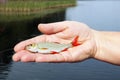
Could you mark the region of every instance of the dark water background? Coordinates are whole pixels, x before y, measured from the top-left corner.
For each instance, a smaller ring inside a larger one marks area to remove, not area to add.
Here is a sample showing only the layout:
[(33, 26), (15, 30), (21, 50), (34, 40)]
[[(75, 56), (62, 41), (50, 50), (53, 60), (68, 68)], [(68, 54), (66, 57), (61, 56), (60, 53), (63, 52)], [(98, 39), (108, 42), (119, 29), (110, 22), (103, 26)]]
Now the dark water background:
[[(116, 31), (120, 31), (120, 15), (119, 17), (120, 11), (120, 1), (116, 1), (112, 0), (114, 1), (78, 1), (76, 7), (66, 8), (68, 9), (58, 11), (47, 15), (43, 17), (35, 17), (31, 19), (19, 20), (13, 20), (9, 21), (8, 22), (9, 18), (5, 21), (0, 21), (0, 80), (120, 80), (120, 66), (118, 66), (103, 62), (92, 59), (87, 60), (83, 62), (73, 63), (39, 63), (29, 62), (31, 63), (13, 62), (11, 59), (12, 54), (14, 53), (12, 49), (11, 48), (18, 42), (22, 40), (30, 38), (41, 34), (37, 29), (37, 25), (40, 23), (44, 23), (60, 21), (67, 20), (71, 20), (83, 22), (87, 24), (92, 28), (98, 30)], [(19, 15), (18, 18), (19, 19)]]

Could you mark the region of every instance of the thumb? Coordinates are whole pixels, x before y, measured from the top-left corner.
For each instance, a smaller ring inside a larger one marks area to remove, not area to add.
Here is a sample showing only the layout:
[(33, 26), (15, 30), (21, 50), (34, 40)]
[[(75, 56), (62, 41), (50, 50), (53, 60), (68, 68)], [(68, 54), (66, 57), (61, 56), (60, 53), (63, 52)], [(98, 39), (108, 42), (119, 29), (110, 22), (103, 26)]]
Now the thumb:
[(48, 34), (52, 34), (64, 31), (67, 27), (64, 22), (55, 22), (57, 23), (52, 23), (44, 24), (40, 24), (38, 25), (38, 29), (43, 33)]

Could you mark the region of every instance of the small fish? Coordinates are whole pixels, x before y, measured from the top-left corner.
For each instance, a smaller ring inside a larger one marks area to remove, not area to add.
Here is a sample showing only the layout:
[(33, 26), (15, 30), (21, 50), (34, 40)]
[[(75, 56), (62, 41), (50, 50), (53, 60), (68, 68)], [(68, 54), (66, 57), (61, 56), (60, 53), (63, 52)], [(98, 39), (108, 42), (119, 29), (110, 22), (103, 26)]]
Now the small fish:
[(67, 51), (68, 48), (72, 48), (71, 47), (80, 45), (78, 42), (78, 38), (80, 37), (76, 36), (75, 38), (71, 43), (67, 44), (62, 44), (54, 42), (44, 42), (34, 43), (26, 46), (25, 49), (33, 53), (44, 53), (42, 54), (46, 53), (49, 54), (47, 53), (52, 54), (56, 54), (60, 52)]

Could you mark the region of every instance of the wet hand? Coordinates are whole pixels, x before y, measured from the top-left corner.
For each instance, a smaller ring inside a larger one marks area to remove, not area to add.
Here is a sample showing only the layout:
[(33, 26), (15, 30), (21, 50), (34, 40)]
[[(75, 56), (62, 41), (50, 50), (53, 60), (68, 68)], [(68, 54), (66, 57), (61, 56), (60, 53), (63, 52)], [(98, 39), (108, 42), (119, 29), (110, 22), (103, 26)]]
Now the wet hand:
[[(91, 57), (93, 57), (96, 52), (96, 44), (94, 39), (93, 30), (88, 27), (88, 26), (84, 24), (79, 22), (69, 21), (62, 21), (64, 22), (60, 22), (45, 24), (40, 24), (38, 27), (39, 30), (45, 34), (26, 40), (21, 42), (16, 45), (14, 49), (16, 53), (13, 56), (13, 60), (16, 61), (31, 62), (29, 61), (38, 62), (71, 62), (82, 61)], [(77, 36), (79, 36), (78, 41), (81, 45), (70, 48), (67, 51), (61, 52), (57, 54), (42, 54), (38, 53), (34, 54), (29, 52), (30, 51), (25, 50), (25, 46), (26, 46), (32, 43), (45, 42), (54, 42), (65, 43), (69, 43)]]

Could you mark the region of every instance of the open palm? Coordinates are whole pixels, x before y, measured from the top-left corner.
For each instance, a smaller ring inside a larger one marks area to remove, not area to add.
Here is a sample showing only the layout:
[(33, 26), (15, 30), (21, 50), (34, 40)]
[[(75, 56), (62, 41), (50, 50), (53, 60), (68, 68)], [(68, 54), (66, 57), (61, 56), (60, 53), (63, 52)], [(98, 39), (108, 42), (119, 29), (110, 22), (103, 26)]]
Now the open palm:
[[(64, 22), (60, 22), (45, 24), (40, 24), (38, 27), (40, 31), (44, 33), (45, 34), (26, 40), (21, 42), (16, 45), (14, 49), (16, 53), (13, 56), (13, 60), (16, 61), (31, 62), (29, 61), (40, 62), (72, 62), (81, 61), (91, 57), (95, 54), (96, 50), (96, 44), (94, 39), (93, 30), (92, 30), (86, 25), (82, 23), (71, 21), (62, 21)], [(81, 45), (70, 48), (67, 51), (61, 52), (58, 54), (48, 54), (46, 55), (37, 53), (35, 54), (30, 53), (29, 51), (25, 50), (25, 46), (31, 44), (31, 43), (46, 42), (54, 42), (65, 43), (69, 43), (77, 36), (79, 36), (78, 42), (82, 44)]]

